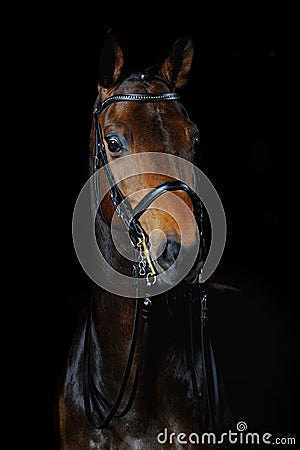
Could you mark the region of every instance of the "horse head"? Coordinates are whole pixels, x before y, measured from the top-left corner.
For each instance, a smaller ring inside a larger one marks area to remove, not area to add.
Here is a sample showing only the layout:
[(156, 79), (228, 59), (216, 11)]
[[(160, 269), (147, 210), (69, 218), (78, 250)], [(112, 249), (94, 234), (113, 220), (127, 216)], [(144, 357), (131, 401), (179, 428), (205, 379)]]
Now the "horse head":
[[(153, 97), (156, 101), (113, 101), (95, 118), (99, 125), (105, 153), (108, 164), (120, 159), (123, 163), (113, 168), (113, 176), (122, 178), (117, 186), (134, 211), (147, 192), (164, 182), (180, 178), (181, 168), (177, 158), (172, 169), (173, 176), (166, 175), (159, 165), (159, 159), (153, 157), (153, 153), (174, 155), (193, 163), (199, 131), (196, 126), (190, 119), (182, 104), (175, 99), (171, 101), (159, 100), (159, 94), (172, 93), (186, 84), (191, 67), (193, 55), (193, 43), (188, 35), (178, 40), (173, 46), (169, 55), (161, 65), (150, 67), (142, 73), (125, 74), (124, 54), (122, 48), (109, 33), (103, 47), (100, 65), (100, 72), (97, 103), (104, 105), (112, 99), (118, 99), (135, 94), (145, 95), (149, 98)], [(189, 258), (192, 248), (199, 244), (199, 234), (194, 215), (194, 206), (190, 195), (182, 190), (167, 192), (155, 199), (139, 218), (140, 222), (150, 239), (150, 253), (157, 273), (162, 273), (172, 266), (171, 280), (175, 280), (177, 275), (176, 262), (179, 251), (184, 258)], [(115, 209), (110, 198), (107, 194), (102, 201), (103, 216), (109, 224), (112, 220)], [(94, 148), (95, 122), (91, 134), (91, 154), (95, 157)], [(133, 165), (136, 173), (134, 176), (126, 176), (127, 172), (132, 174)], [(130, 155), (140, 155), (140, 158), (125, 158)], [(192, 178), (192, 172), (187, 175)], [(198, 272), (194, 266), (194, 273)]]

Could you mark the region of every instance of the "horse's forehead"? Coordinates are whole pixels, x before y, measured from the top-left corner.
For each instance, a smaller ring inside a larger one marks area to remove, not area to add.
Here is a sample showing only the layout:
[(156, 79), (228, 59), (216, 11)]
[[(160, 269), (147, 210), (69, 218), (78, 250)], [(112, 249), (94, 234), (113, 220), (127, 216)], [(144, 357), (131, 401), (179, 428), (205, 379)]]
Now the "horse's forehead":
[(153, 79), (149, 81), (140, 74), (133, 74), (127, 78), (115, 88), (114, 95), (118, 94), (135, 93), (159, 93), (169, 91), (165, 84), (162, 80), (158, 79)]
[[(195, 124), (189, 120), (183, 112), (181, 104), (177, 101), (147, 102), (125, 101), (111, 104), (102, 117), (102, 123), (103, 129), (110, 133), (117, 132), (123, 133), (132, 151), (140, 151), (141, 146), (146, 151), (169, 151), (176, 154), (180, 154), (190, 147), (192, 138), (197, 134), (197, 128)], [(164, 82), (160, 80), (152, 80), (148, 82), (135, 75), (125, 80), (110, 93), (108, 96), (137, 93), (149, 94), (169, 92), (169, 90)]]
[[(173, 127), (191, 130), (195, 126), (182, 112), (182, 106), (174, 101), (150, 102), (141, 102), (129, 101), (125, 102), (115, 103), (109, 107), (107, 117), (109, 122), (127, 123), (133, 131), (136, 130), (138, 131), (140, 126), (147, 124), (149, 131), (153, 126), (157, 129), (168, 128), (175, 129)], [(164, 82), (159, 80), (149, 82), (143, 81), (135, 75), (128, 78), (111, 92), (109, 96), (135, 93), (150, 94), (158, 94), (170, 91)]]

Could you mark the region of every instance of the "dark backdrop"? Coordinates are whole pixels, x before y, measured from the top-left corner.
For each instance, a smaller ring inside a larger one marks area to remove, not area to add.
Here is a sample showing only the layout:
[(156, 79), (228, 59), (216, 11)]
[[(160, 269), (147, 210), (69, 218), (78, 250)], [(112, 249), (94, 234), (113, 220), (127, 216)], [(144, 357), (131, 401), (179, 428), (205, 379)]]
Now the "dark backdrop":
[(296, 305), (295, 233), (296, 195), (296, 132), (298, 125), (294, 112), (298, 108), (299, 44), (291, 15), (288, 21), (277, 22), (270, 12), (262, 16), (261, 11), (240, 11), (190, 12), (183, 18), (179, 10), (172, 20), (165, 12), (154, 26), (156, 12), (141, 12), (138, 21), (133, 20), (129, 9), (117, 19), (106, 20), (100, 9), (88, 11), (73, 7), (69, 14), (56, 11), (50, 25), (43, 29), (39, 62), (32, 81), (37, 81), (38, 105), (44, 105), (43, 115), (34, 111), (45, 141), (37, 158), (43, 163), (40, 216), (43, 232), (37, 232), (40, 259), (35, 260), (41, 287), (37, 301), (30, 304), (33, 316), (38, 309), (39, 322), (31, 340), (36, 368), (32, 377), (37, 398), (40, 439), (38, 448), (55, 449), (55, 435), (53, 429), (53, 413), (56, 385), (70, 346), (80, 308), (89, 296), (89, 281), (77, 260), (72, 244), (71, 228), (73, 207), (80, 189), (88, 177), (88, 148), (93, 104), (96, 97), (98, 63), (102, 39), (111, 26), (122, 44), (128, 62), (132, 69), (139, 69), (162, 61), (167, 56), (173, 42), (184, 33), (190, 32), (194, 38), (195, 56), (189, 84), (182, 94), (184, 104), (200, 130), (199, 165), (216, 187), (224, 206), (228, 225), (228, 235), (224, 255), (213, 277), (217, 281), (231, 284), (241, 290), (240, 294), (217, 295), (210, 306), (212, 335), (235, 418), (247, 422), (250, 431), (272, 432), (276, 436), (294, 436), (296, 428), (294, 414), (296, 382), (295, 353)]

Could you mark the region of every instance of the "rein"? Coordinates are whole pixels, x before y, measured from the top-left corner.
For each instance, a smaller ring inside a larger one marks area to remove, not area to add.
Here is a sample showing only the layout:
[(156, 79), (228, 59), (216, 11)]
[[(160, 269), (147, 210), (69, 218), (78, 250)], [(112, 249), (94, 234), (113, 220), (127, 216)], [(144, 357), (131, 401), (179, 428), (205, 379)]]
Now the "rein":
[[(100, 429), (106, 428), (114, 417), (122, 417), (126, 415), (134, 402), (147, 345), (152, 306), (155, 301), (155, 296), (150, 299), (150, 295), (140, 300), (138, 293), (138, 278), (145, 278), (150, 293), (151, 285), (155, 283), (157, 274), (148, 248), (149, 242), (148, 235), (139, 222), (140, 217), (158, 197), (169, 191), (184, 191), (188, 193), (193, 203), (196, 221), (201, 235), (203, 214), (202, 203), (188, 185), (178, 180), (164, 182), (148, 192), (133, 210), (131, 206), (124, 197), (116, 182), (108, 161), (98, 116), (112, 103), (127, 101), (149, 102), (175, 101), (181, 99), (177, 93), (168, 92), (157, 94), (142, 94), (138, 93), (117, 95), (108, 98), (101, 104), (99, 99), (94, 110), (95, 126), (95, 152), (93, 162), (93, 168), (94, 176), (102, 164), (107, 182), (109, 187), (110, 197), (117, 215), (121, 220), (128, 231), (132, 244), (139, 253), (139, 261), (133, 264), (132, 276), (136, 291), (135, 306), (135, 314), (130, 347), (119, 391), (112, 406), (103, 419), (103, 413), (101, 408), (106, 401), (95, 384), (91, 372), (90, 361), (91, 357), (92, 313), (92, 299), (85, 328), (83, 364), (83, 395), (86, 418), (91, 428)], [(192, 286), (189, 295), (189, 338), (187, 354), (191, 376), (193, 392), (199, 424), (201, 431), (207, 430), (210, 425), (217, 431), (220, 427), (220, 406), (218, 378), (214, 354), (208, 333), (207, 297), (199, 273), (199, 285)], [(194, 357), (194, 335), (192, 315), (194, 306), (198, 302), (201, 311), (199, 340), (201, 348), (201, 356), (204, 378), (205, 401), (207, 406), (204, 421), (202, 421), (200, 399), (201, 395), (198, 388)], [(141, 316), (143, 320), (143, 327), (142, 342), (133, 383), (126, 405), (121, 411), (119, 409), (127, 387), (131, 372), (136, 349), (139, 325)], [(94, 177), (94, 186), (98, 210), (103, 220), (107, 223), (102, 210), (97, 176)], [(205, 250), (202, 238), (201, 241), (201, 265), (203, 268)]]

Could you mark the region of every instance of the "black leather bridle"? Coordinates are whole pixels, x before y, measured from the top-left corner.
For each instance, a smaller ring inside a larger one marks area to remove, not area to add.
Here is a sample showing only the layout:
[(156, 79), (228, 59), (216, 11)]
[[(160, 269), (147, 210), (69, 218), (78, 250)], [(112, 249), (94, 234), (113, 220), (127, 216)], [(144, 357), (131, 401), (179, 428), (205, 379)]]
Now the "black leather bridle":
[[(155, 283), (157, 274), (148, 248), (149, 238), (139, 221), (140, 217), (158, 197), (169, 191), (184, 191), (189, 195), (193, 203), (195, 217), (201, 236), (203, 231), (203, 211), (201, 201), (187, 184), (179, 180), (167, 181), (162, 183), (148, 193), (133, 210), (124, 197), (115, 179), (108, 162), (101, 127), (99, 121), (99, 116), (109, 105), (119, 102), (157, 102), (176, 101), (181, 98), (177, 93), (169, 92), (156, 94), (148, 94), (134, 93), (111, 96), (101, 103), (99, 97), (94, 110), (95, 128), (95, 153), (93, 159), (94, 187), (99, 213), (103, 220), (107, 223), (101, 207), (98, 179), (95, 174), (102, 164), (114, 209), (128, 231), (133, 245), (139, 251), (141, 258), (139, 262), (133, 264), (133, 279), (136, 289), (135, 319), (133, 327), (131, 344), (120, 388), (112, 407), (103, 420), (101, 408), (105, 402), (93, 379), (90, 367), (91, 345), (92, 303), (90, 307), (85, 332), (83, 366), (83, 394), (86, 418), (91, 427), (98, 429), (102, 429), (108, 426), (113, 417), (122, 417), (129, 411), (133, 403), (137, 389), (147, 344), (149, 324), (152, 306), (156, 298), (148, 296), (139, 300), (137, 278), (144, 278), (149, 286)], [(191, 287), (189, 294), (189, 327), (190, 337), (187, 352), (192, 384), (199, 422), (200, 430), (206, 431), (210, 424), (216, 430), (220, 429), (220, 410), (219, 387), (217, 371), (214, 355), (208, 334), (207, 319), (207, 297), (202, 283)], [(192, 307), (195, 302), (200, 302), (201, 310), (201, 332), (200, 336), (202, 351), (202, 361), (207, 411), (204, 422), (200, 415), (200, 396), (197, 381), (193, 348), (194, 336), (192, 314)], [(136, 348), (140, 315), (144, 320), (142, 343), (133, 384), (127, 403), (123, 410), (119, 411), (130, 376)], [(204, 264), (205, 249), (201, 238), (200, 252), (202, 261), (200, 267)]]

